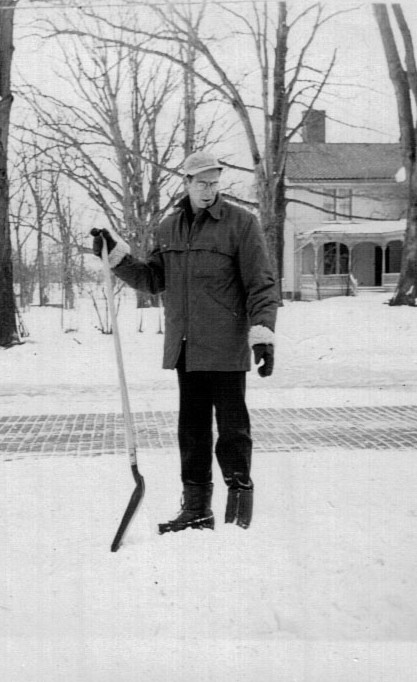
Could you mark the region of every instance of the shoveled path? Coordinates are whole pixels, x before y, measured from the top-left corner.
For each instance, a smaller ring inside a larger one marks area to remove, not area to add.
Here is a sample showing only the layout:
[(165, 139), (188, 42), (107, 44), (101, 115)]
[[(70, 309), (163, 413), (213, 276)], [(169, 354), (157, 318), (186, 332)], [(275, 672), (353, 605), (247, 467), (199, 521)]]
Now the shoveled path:
[[(324, 407), (293, 409), (251, 409), (252, 428), (255, 449), (263, 451), (312, 451), (325, 448), (362, 449), (384, 450), (389, 449), (403, 450), (417, 447), (417, 405), (410, 406), (364, 407)], [(26, 456), (50, 456), (54, 455), (95, 456), (106, 454), (124, 454), (126, 450), (122, 416), (114, 413), (102, 414), (89, 414), (10, 416), (0, 418), (0, 454), (5, 461)], [(136, 413), (133, 416), (138, 447), (154, 449), (176, 447), (177, 413), (173, 411), (149, 411)]]

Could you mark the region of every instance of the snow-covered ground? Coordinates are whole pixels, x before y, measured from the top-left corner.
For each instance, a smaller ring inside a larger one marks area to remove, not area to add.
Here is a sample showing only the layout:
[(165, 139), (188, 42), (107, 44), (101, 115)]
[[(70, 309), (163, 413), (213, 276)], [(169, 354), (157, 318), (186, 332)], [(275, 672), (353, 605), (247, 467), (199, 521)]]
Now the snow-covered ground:
[[(415, 309), (402, 307), (392, 308), (386, 304), (389, 294), (372, 294), (355, 298), (345, 297), (309, 303), (305, 302), (288, 303), (278, 312), (276, 368), (273, 377), (264, 380), (254, 370), (248, 377), (248, 403), (254, 407), (294, 407), (336, 404), (399, 404), (412, 402), (417, 386), (417, 355), (415, 348), (417, 313)], [(0, 396), (3, 414), (32, 414), (66, 412), (101, 412), (119, 410), (120, 402), (112, 336), (103, 335), (96, 328), (98, 320), (88, 297), (81, 300), (75, 317), (67, 313), (62, 321), (61, 311), (52, 307), (44, 309), (33, 307), (23, 317), (31, 334), (25, 345), (0, 353)], [(177, 403), (176, 372), (161, 369), (163, 336), (157, 333), (161, 327), (159, 310), (144, 309), (143, 333), (137, 333), (139, 322), (131, 293), (125, 289), (119, 315), (119, 324), (122, 337), (124, 360), (133, 410), (156, 409), (172, 409)]]
[[(88, 458), (39, 458), (33, 456), (1, 462), (0, 505), (2, 548), (0, 555), (0, 679), (6, 682), (332, 682), (412, 682), (417, 668), (417, 494), (417, 460), (414, 452), (328, 449), (317, 452), (257, 452), (253, 466), (256, 494), (254, 521), (249, 531), (223, 524), (226, 491), (216, 467), (213, 505), (217, 523), (215, 531), (190, 531), (161, 537), (156, 534), (157, 523), (172, 517), (179, 508), (178, 453), (173, 451), (139, 449), (139, 462), (147, 484), (144, 502), (122, 548), (114, 555), (108, 549), (134, 485), (124, 456)], [(253, 407), (417, 404), (417, 310), (410, 308), (388, 308), (385, 294), (307, 303), (288, 303), (279, 312), (275, 376), (261, 380), (253, 370), (248, 379), (248, 403)], [(112, 337), (99, 334), (89, 300), (80, 303), (77, 319), (64, 321), (65, 334), (58, 308), (34, 308), (24, 317), (31, 334), (24, 345), (0, 352), (0, 411), (9, 415), (121, 410)], [(163, 341), (157, 309), (145, 311), (145, 332), (139, 335), (131, 298), (127, 295), (121, 306), (120, 322), (132, 410), (175, 409), (177, 402), (176, 373), (160, 370)]]

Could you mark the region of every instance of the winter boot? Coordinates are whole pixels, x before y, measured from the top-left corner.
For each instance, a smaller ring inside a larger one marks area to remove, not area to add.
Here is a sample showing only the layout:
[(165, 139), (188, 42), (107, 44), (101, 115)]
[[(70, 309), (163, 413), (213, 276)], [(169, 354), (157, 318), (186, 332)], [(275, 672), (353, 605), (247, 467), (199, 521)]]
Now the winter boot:
[(211, 503), (213, 484), (205, 485), (192, 485), (186, 484), (184, 487), (181, 509), (177, 518), (171, 521), (159, 525), (159, 534), (163, 534), (169, 532), (177, 532), (188, 528), (201, 529), (214, 529), (214, 517), (211, 508)]
[(249, 527), (251, 522), (253, 510), (253, 486), (251, 483), (250, 487), (233, 487), (229, 488), (225, 516), (225, 523), (233, 523), (245, 529)]

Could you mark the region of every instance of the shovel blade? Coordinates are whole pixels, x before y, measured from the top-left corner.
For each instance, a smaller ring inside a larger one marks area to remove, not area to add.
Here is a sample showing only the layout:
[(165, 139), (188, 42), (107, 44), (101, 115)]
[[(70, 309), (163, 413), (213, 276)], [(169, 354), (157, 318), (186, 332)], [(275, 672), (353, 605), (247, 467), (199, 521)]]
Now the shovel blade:
[(117, 552), (122, 543), (123, 539), (136, 514), (143, 499), (145, 491), (145, 485), (143, 477), (139, 474), (135, 478), (137, 483), (124, 514), (110, 549), (113, 552)]

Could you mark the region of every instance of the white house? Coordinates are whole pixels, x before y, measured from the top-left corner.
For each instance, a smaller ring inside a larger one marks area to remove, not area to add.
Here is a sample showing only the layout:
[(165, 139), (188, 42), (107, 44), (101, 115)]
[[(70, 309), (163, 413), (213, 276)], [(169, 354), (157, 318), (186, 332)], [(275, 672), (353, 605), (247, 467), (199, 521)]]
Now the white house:
[(286, 169), (287, 197), (288, 201), (286, 218), (283, 292), (286, 297), (307, 300), (350, 293), (353, 287), (393, 290), (399, 273), (407, 203), (405, 182), (398, 182), (403, 163), (399, 144), (351, 143), (326, 143), (325, 138), (325, 111), (311, 111), (303, 125), (303, 142), (290, 144)]

